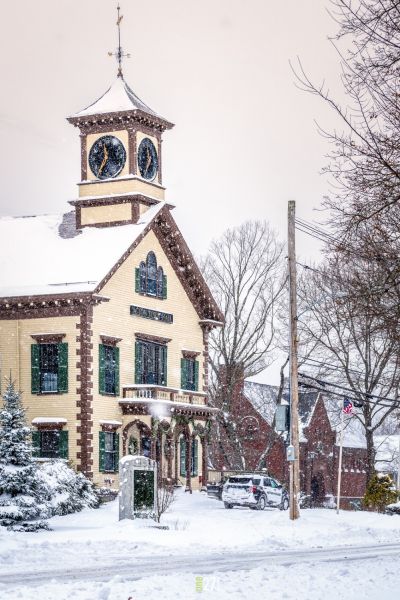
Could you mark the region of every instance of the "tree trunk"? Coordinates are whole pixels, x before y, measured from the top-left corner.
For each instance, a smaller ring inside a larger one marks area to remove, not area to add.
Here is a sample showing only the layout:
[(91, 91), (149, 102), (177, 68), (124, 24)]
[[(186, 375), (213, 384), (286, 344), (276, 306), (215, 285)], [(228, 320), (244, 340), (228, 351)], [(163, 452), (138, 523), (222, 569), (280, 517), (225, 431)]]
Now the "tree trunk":
[(369, 420), (365, 425), (365, 433), (367, 449), (367, 485), (375, 472), (375, 452), (373, 436), (373, 431)]

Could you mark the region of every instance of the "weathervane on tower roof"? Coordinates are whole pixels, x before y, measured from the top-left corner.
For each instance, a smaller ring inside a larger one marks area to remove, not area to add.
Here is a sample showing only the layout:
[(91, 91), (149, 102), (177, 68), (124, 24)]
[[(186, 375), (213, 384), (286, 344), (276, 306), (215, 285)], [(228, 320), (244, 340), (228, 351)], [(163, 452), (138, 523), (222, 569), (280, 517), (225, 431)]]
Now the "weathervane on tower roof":
[(123, 78), (122, 67), (122, 60), (125, 58), (130, 58), (131, 54), (125, 54), (121, 46), (121, 37), (120, 24), (123, 18), (123, 15), (120, 15), (120, 7), (118, 4), (117, 9), (117, 22), (116, 24), (118, 28), (118, 49), (114, 52), (108, 52), (108, 56), (115, 56), (117, 60), (118, 64), (118, 71), (117, 76)]

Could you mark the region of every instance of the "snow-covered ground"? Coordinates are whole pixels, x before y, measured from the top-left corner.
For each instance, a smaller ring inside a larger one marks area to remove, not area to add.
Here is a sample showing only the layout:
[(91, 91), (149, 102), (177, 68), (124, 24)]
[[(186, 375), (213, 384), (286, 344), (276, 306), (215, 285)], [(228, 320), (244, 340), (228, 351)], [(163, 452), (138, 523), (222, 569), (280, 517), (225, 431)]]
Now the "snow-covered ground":
[[(238, 508), (225, 510), (222, 503), (199, 493), (191, 495), (180, 492), (170, 512), (164, 516), (162, 524), (169, 525), (169, 530), (155, 529), (150, 521), (118, 521), (118, 502), (113, 502), (99, 509), (51, 519), (52, 532), (24, 533), (9, 532), (0, 527), (0, 598), (30, 600), (35, 597), (44, 600), (112, 600), (167, 599), (194, 598), (239, 600), (257, 594), (272, 600), (282, 598), (308, 600), (332, 598), (357, 599), (393, 598), (393, 590), (400, 578), (400, 517), (360, 512), (341, 512), (339, 516), (332, 510), (303, 510), (299, 521), (289, 521), (288, 513), (272, 509), (261, 512)], [(365, 546), (355, 550), (351, 546)]]

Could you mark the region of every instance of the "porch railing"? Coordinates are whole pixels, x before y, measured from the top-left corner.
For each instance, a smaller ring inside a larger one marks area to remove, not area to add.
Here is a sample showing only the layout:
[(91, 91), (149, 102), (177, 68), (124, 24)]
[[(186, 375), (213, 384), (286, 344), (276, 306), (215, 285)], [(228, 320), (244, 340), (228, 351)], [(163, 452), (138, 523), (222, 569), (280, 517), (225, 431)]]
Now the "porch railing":
[(133, 385), (123, 386), (123, 399), (133, 399), (137, 400), (144, 399), (148, 400), (151, 399), (158, 401), (167, 401), (187, 404), (206, 405), (206, 394), (203, 392), (199, 392), (154, 385), (137, 384)]

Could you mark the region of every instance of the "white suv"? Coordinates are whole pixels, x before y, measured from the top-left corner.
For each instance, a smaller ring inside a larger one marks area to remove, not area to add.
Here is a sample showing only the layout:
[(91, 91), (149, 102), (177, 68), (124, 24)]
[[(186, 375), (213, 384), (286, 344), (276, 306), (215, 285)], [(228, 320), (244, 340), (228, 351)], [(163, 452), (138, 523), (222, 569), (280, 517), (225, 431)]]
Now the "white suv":
[(277, 481), (271, 477), (258, 474), (244, 474), (229, 477), (223, 487), (222, 498), (225, 508), (230, 509), (234, 506), (247, 506), (253, 509), (263, 510), (268, 506), (278, 507), (282, 510), (286, 510), (289, 506), (289, 498), (286, 489)]

